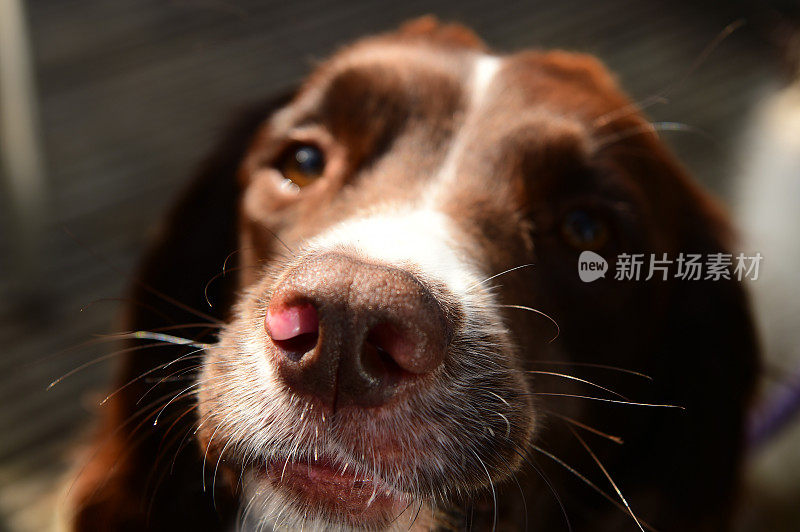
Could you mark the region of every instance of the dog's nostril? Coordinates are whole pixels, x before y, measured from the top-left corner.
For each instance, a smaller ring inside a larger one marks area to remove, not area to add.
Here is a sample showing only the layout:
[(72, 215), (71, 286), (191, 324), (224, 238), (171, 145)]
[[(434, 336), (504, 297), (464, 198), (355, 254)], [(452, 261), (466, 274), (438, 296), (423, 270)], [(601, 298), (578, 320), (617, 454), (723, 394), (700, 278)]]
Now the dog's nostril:
[(369, 374), (388, 381), (383, 384), (388, 384), (392, 381), (397, 381), (409, 372), (397, 362), (414, 350), (414, 346), (400, 333), (393, 326), (386, 324), (381, 324), (371, 330), (367, 336), (362, 355), (362, 364)]
[(306, 333), (287, 340), (273, 340), (273, 343), (283, 351), (288, 358), (294, 362), (298, 362), (303, 356), (314, 348), (318, 341), (318, 333)]
[(416, 350), (416, 343), (406, 334), (399, 331), (393, 326), (389, 324), (380, 324), (373, 328), (369, 333), (366, 340), (367, 346), (374, 348), (378, 355), (383, 361), (386, 368), (391, 370), (395, 370), (400, 373), (405, 372), (414, 372), (414, 368), (408, 366), (407, 361), (413, 358)]
[(315, 346), (318, 340), (319, 320), (317, 312), (313, 305), (306, 303), (275, 307), (271, 305), (268, 309), (265, 321), (265, 328), (267, 333), (276, 345), (291, 355), (295, 354), (297, 359)]

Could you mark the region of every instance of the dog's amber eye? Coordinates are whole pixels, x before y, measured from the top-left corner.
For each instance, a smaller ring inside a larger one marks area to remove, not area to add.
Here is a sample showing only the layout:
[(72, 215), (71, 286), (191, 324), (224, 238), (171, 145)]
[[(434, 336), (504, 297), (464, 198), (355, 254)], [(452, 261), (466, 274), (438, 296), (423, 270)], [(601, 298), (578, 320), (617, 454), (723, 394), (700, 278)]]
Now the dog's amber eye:
[(566, 215), (561, 228), (562, 236), (569, 245), (577, 249), (584, 250), (595, 250), (599, 249), (605, 245), (608, 239), (609, 233), (606, 223), (598, 217), (584, 210), (573, 210)]
[(277, 168), (283, 175), (287, 179), (291, 181), (301, 188), (310, 184), (317, 179), (323, 174), (325, 167), (325, 160), (324, 155), (318, 147), (310, 144), (298, 144), (290, 147), (284, 154), (279, 161)]

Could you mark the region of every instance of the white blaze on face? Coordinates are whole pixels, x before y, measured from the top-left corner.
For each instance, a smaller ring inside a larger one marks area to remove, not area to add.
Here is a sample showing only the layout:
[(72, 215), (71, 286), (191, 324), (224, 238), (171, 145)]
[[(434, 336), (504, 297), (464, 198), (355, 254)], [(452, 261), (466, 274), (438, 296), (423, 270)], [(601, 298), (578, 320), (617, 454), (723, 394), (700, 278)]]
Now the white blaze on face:
[(324, 251), (342, 247), (354, 248), (367, 258), (390, 265), (401, 267), (405, 265), (414, 266), (427, 277), (441, 282), (464, 303), (468, 303), (471, 290), (486, 276), (469, 261), (464, 250), (464, 235), (460, 234), (454, 222), (439, 210), (446, 197), (447, 191), (457, 182), (457, 168), (464, 153), (471, 118), (484, 103), (491, 84), (502, 64), (501, 58), (484, 54), (475, 55), (471, 73), (467, 83), (468, 105), (463, 126), (454, 136), (443, 163), (422, 196), (420, 206), (415, 205), (386, 207), (386, 212), (372, 212), (337, 225), (308, 243), (309, 251)]
[(396, 210), (385, 213), (378, 213), (346, 221), (311, 240), (307, 245), (307, 249), (313, 252), (340, 249), (354, 249), (365, 258), (384, 264), (400, 267), (409, 266), (424, 273), (426, 277), (443, 283), (449, 291), (461, 298), (467, 297), (471, 287), (481, 280), (480, 274), (467, 259), (459, 242), (463, 242), (451, 220), (446, 215), (433, 210), (424, 209), (408, 211)]
[(499, 57), (488, 55), (481, 55), (476, 60), (474, 64), (470, 84), (470, 92), (471, 98), (470, 103), (471, 107), (478, 107), (483, 101), (488, 92), (489, 87), (496, 74), (501, 67), (502, 61)]
[(475, 56), (469, 81), (467, 86), (468, 102), (462, 127), (455, 133), (443, 163), (432, 182), (427, 197), (427, 205), (432, 206), (442, 201), (442, 197), (453, 186), (457, 184), (458, 176), (458, 168), (474, 130), (478, 130), (474, 125), (476, 114), (487, 100), (490, 87), (502, 65), (503, 60), (496, 56), (482, 54)]

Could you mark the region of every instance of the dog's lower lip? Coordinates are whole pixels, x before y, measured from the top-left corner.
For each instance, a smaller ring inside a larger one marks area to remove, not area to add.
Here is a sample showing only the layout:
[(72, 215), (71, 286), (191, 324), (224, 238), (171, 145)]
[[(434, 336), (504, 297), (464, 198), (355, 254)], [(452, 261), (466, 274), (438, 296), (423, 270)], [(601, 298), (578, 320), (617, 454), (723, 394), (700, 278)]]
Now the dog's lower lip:
[(357, 476), (354, 471), (348, 472), (342, 467), (336, 467), (330, 460), (324, 459), (319, 459), (315, 460), (301, 460), (297, 461), (289, 460), (284, 461), (278, 460), (270, 461), (267, 466), (269, 473), (273, 473), (276, 468), (280, 468), (280, 474), (283, 479), (287, 474), (294, 476), (298, 475), (307, 477), (309, 481), (337, 485), (343, 485), (350, 486), (357, 483), (359, 484), (372, 483), (372, 478), (361, 476)]
[(392, 513), (402, 509), (408, 504), (403, 495), (378, 478), (368, 477), (358, 474), (355, 469), (336, 465), (328, 459), (291, 461), (275, 459), (268, 462), (263, 472), (274, 487), (288, 491), (309, 505), (323, 508), (328, 512), (338, 514), (351, 523), (379, 520)]

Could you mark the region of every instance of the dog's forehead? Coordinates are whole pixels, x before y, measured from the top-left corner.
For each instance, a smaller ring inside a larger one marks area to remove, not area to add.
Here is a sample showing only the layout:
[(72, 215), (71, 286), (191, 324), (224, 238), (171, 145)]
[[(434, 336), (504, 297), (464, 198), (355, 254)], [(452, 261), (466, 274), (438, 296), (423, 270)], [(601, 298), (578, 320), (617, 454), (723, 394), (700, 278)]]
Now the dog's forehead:
[(478, 109), (477, 103), (492, 106), (494, 114), (506, 114), (510, 120), (534, 109), (546, 108), (553, 113), (586, 121), (611, 111), (627, 103), (607, 69), (591, 55), (563, 52), (523, 51), (508, 55), (494, 54), (469, 48), (447, 47), (423, 41), (406, 42), (402, 41), (369, 40), (343, 50), (321, 65), (305, 84), (297, 101), (307, 105), (340, 104), (352, 97), (354, 92), (362, 96), (370, 91), (407, 97), (404, 103), (411, 105), (430, 100), (452, 99), (458, 101), (458, 113)]
[(380, 210), (387, 206), (409, 205), (430, 207), (461, 220), (467, 211), (487, 219), (517, 211), (528, 201), (528, 182), (558, 181), (562, 164), (574, 168), (592, 158), (597, 141), (592, 121), (629, 104), (603, 66), (590, 56), (570, 53), (528, 51), (503, 56), (469, 48), (442, 46), (421, 41), (409, 42), (380, 40), (350, 46), (321, 65), (308, 79), (291, 104), (272, 118), (269, 129), (277, 135), (305, 126), (321, 125), (346, 155), (352, 172), (343, 193), (332, 197), (329, 209), (312, 208), (316, 200), (305, 201), (304, 227), (322, 227), (356, 214)]

